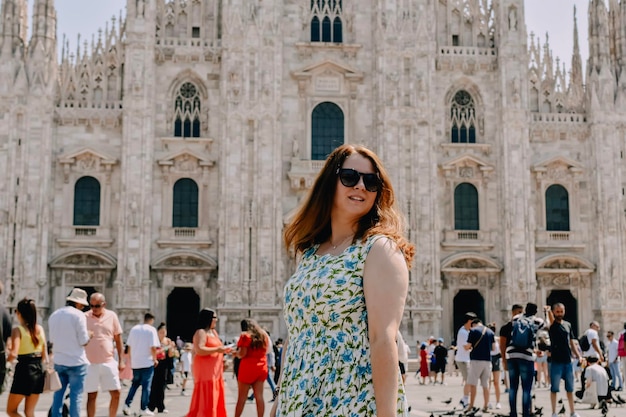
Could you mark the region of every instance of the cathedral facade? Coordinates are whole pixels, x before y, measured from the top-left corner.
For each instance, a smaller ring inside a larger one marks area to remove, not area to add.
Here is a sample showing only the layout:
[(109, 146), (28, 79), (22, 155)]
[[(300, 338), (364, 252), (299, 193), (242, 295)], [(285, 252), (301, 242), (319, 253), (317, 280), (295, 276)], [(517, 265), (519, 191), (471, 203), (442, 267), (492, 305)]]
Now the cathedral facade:
[(217, 309), (221, 336), (236, 337), (241, 319), (252, 315), (274, 335), (284, 336), (281, 289), (295, 267), (294, 257), (283, 248), (282, 230), (306, 194), (327, 155), (338, 143), (361, 143), (376, 151), (388, 167), (416, 254), (402, 328), (409, 340), (435, 334), (451, 339), (463, 313), (473, 310), (487, 321), (504, 322), (513, 303), (565, 303), (569, 318), (581, 332), (593, 318), (618, 331), (626, 318), (624, 166), (626, 139), (626, 0), (591, 0), (589, 8), (589, 58), (583, 74), (577, 31), (569, 71), (526, 30), (522, 0), (128, 0), (124, 14), (73, 50), (57, 37), (54, 0), (36, 0), (30, 12), (26, 0), (3, 0), (0, 19), (0, 165), (5, 169), (0, 181), (0, 271), (5, 287), (5, 305), (14, 306), (24, 295), (36, 300), (44, 320), (75, 286), (104, 293), (128, 331), (149, 309), (169, 325), (171, 336), (191, 337), (198, 308)]

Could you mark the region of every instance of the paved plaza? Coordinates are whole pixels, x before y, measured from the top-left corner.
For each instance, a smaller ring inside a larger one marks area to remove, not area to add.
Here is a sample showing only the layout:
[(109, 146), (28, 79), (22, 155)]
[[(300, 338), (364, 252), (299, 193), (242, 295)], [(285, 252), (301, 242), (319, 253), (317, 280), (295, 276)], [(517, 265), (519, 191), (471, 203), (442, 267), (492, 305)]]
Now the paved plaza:
[[(428, 417), (432, 414), (436, 416), (451, 412), (456, 405), (458, 411), (458, 404), (462, 390), (460, 377), (454, 376), (446, 376), (447, 385), (420, 385), (412, 371), (407, 380), (406, 386), (410, 404), (412, 408), (410, 415), (417, 417)], [(166, 406), (169, 411), (168, 416), (179, 417), (185, 416), (190, 402), (190, 396), (180, 396), (180, 388), (172, 385), (170, 390), (166, 391)], [(229, 416), (234, 416), (237, 386), (231, 372), (227, 371), (225, 375), (227, 408)], [(535, 390), (536, 406), (543, 407), (543, 417), (550, 417), (549, 388), (540, 388)], [(52, 394), (43, 394), (38, 403), (36, 417), (45, 417), (52, 401)], [(108, 393), (99, 394), (96, 417), (107, 417)], [(601, 417), (601, 410), (590, 410), (588, 405), (576, 404), (576, 411), (583, 417)], [(503, 396), (501, 400), (502, 408), (486, 415), (495, 417), (499, 414), (508, 416), (508, 399), (502, 386)], [(608, 417), (626, 417), (626, 407), (618, 407), (610, 406)], [(254, 402), (248, 401), (244, 410), (243, 417), (256, 417)], [(0, 396), (0, 415), (5, 415), (7, 392)], [(265, 396), (267, 402), (265, 415), (268, 416), (271, 405), (269, 401), (271, 397), (269, 388), (266, 387)], [(139, 407), (139, 391), (133, 403), (133, 411), (137, 411)], [(482, 393), (479, 387), (477, 406), (482, 406)], [(128, 387), (123, 387), (122, 402), (125, 397)], [(565, 394), (561, 393), (557, 397), (563, 399), (566, 404)], [(82, 410), (81, 416), (86, 416), (86, 411)], [(449, 405), (443, 402), (452, 399)], [(121, 406), (118, 415), (122, 417)], [(569, 417), (568, 411), (562, 416)], [(520, 398), (518, 407), (522, 407)], [(452, 414), (458, 416), (459, 411)], [(557, 410), (561, 407), (559, 403)], [(165, 414), (155, 414), (161, 416)]]

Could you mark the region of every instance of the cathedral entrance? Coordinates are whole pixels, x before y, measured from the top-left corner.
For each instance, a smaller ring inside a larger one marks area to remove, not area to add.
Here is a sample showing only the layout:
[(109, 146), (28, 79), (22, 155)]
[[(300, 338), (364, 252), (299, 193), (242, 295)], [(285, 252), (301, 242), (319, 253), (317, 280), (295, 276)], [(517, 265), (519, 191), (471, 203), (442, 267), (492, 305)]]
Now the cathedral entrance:
[(454, 326), (453, 337), (455, 338), (459, 328), (464, 324), (464, 315), (468, 312), (475, 312), (479, 318), (484, 321), (485, 319), (485, 302), (483, 297), (478, 290), (460, 290), (454, 298), (453, 305), (454, 312), (453, 313), (453, 320)]
[(167, 304), (166, 323), (168, 330), (168, 336), (174, 341), (178, 335), (186, 342), (191, 342), (196, 328), (198, 313), (200, 309), (200, 298), (194, 289), (189, 287), (175, 287), (167, 297)]
[(565, 320), (571, 323), (574, 334), (578, 336), (578, 329), (579, 325), (578, 320), (578, 304), (576, 298), (572, 294), (570, 290), (552, 290), (547, 298), (547, 305), (551, 306), (556, 303), (562, 303), (565, 307), (565, 315), (564, 320)]

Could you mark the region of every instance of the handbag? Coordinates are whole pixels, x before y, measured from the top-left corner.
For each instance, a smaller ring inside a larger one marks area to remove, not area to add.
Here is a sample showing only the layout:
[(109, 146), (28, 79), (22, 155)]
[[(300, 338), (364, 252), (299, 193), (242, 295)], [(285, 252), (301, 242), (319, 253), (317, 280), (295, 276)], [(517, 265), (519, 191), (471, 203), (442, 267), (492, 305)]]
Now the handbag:
[(49, 368), (44, 371), (44, 383), (43, 392), (52, 392), (57, 391), (61, 388), (61, 384), (60, 379), (56, 370)]
[(584, 403), (594, 405), (598, 403), (598, 399), (596, 382), (592, 381), (590, 386), (584, 390), (582, 399), (582, 403)]

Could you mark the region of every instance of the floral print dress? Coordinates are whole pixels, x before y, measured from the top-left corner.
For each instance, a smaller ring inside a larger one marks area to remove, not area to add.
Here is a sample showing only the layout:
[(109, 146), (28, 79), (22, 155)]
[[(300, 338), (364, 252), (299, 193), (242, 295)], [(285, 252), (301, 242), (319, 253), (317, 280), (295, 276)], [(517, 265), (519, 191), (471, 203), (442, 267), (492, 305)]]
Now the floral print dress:
[[(371, 236), (363, 242), (359, 241), (338, 255), (316, 255), (319, 244), (305, 251), (295, 273), (287, 282), (284, 293), (285, 301), (284, 313), (289, 335), (287, 351), (284, 355), (282, 377), (277, 410), (277, 417), (359, 417), (376, 415), (366, 309), (363, 288), (363, 271), (366, 257), (374, 241), (381, 236)], [(406, 398), (398, 367), (398, 385), (397, 416), (408, 416)]]

